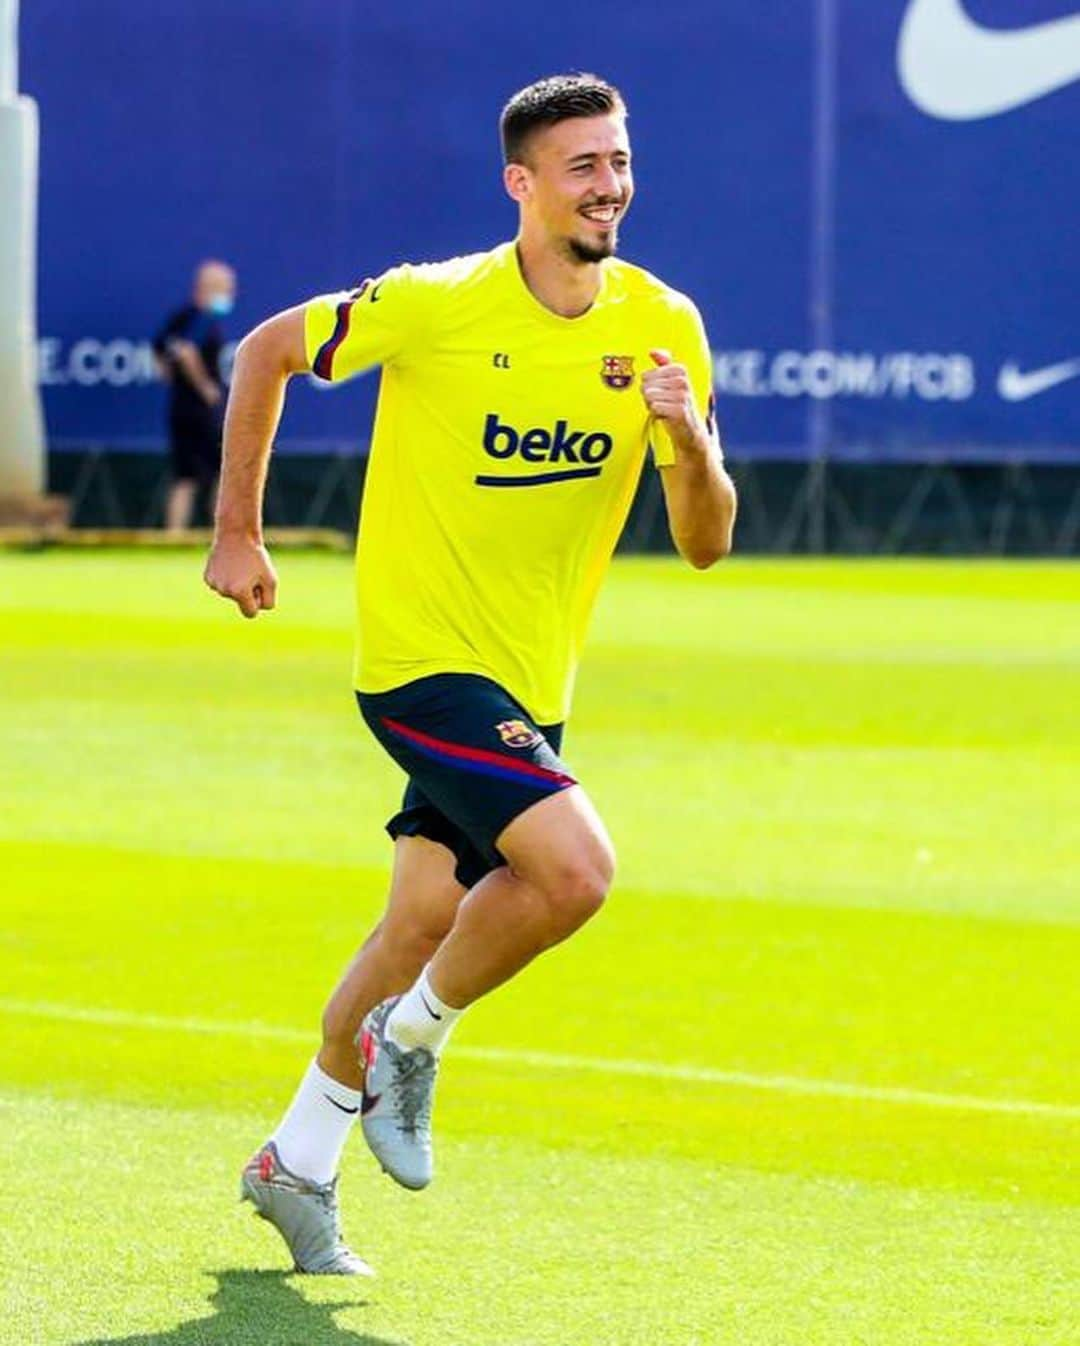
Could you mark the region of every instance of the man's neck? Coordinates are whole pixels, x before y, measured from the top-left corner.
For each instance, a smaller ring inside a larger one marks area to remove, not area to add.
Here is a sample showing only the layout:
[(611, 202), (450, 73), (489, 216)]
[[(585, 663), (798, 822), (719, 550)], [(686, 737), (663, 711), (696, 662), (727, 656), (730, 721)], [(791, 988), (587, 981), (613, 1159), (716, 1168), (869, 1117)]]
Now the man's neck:
[(532, 240), (523, 232), (516, 241), (517, 258), (525, 284), (539, 302), (558, 316), (570, 318), (581, 316), (593, 305), (601, 286), (601, 263), (577, 262), (558, 254), (547, 244)]

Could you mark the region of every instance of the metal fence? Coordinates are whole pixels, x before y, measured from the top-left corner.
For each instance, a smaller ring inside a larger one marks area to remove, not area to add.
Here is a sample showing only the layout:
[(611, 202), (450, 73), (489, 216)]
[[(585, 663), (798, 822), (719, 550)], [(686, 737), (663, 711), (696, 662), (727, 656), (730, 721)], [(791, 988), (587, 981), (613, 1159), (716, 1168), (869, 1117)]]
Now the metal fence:
[[(994, 555), (1077, 555), (1080, 551), (1080, 464), (1042, 465), (1023, 459), (988, 462), (929, 461), (920, 463), (783, 462), (735, 457), (728, 463), (741, 496), (736, 546), (747, 553), (788, 553)], [(70, 445), (50, 457), (50, 489), (69, 498), (74, 527), (149, 528), (160, 526), (169, 478), (167, 458), (161, 454), (119, 451), (102, 444)], [(282, 453), (272, 458), (264, 513), (270, 525), (355, 530), (367, 459), (344, 447), (333, 453)], [(658, 474), (645, 471), (619, 548), (625, 551), (664, 551), (670, 547)], [(208, 502), (203, 500), (200, 518), (207, 519)]]

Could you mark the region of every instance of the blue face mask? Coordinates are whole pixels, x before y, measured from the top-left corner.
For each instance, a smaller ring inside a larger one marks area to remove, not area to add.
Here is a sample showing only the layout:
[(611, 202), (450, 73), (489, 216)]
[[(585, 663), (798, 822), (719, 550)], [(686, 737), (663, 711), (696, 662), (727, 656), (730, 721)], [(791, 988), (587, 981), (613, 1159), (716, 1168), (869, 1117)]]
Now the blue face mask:
[(222, 293), (214, 295), (210, 300), (208, 306), (208, 311), (216, 316), (222, 317), (228, 315), (233, 310), (234, 302), (232, 295)]

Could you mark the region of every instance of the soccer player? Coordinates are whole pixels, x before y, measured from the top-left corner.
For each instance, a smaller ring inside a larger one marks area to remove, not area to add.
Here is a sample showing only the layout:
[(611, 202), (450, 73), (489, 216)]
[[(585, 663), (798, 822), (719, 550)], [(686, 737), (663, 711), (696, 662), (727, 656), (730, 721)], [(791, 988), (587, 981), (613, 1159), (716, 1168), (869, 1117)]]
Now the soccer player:
[(432, 264), (396, 266), (346, 292), (322, 296), (263, 322), (239, 346), (227, 415), (224, 470), (206, 582), (249, 617), (275, 605), (277, 580), (260, 531), (266, 467), (289, 375), (307, 371), (332, 381), (381, 363), (382, 377), (359, 529), (357, 699), (368, 728), (409, 777), (402, 807), (387, 825), (396, 850), (386, 913), (345, 972), (324, 1013), (321, 1045), (279, 1127), (243, 1170), (242, 1193), (281, 1231), (299, 1271), (353, 1275), (371, 1270), (341, 1240), (335, 1179), (343, 1146), (356, 1119), (382, 1168), (407, 1188), (422, 1189), (432, 1178), (431, 1102), (438, 1057), (462, 1011), (576, 930), (598, 910), (612, 882), (614, 854), (605, 826), (559, 750), (588, 618), (651, 445), (677, 550), (695, 567), (707, 567), (730, 550), (736, 500), (713, 424), (709, 345), (694, 303), (645, 271), (615, 259), (617, 231), (634, 193), (625, 106), (618, 90), (592, 75), (546, 78), (514, 94), (501, 115), (505, 189), (520, 211), (517, 237), (489, 251)]

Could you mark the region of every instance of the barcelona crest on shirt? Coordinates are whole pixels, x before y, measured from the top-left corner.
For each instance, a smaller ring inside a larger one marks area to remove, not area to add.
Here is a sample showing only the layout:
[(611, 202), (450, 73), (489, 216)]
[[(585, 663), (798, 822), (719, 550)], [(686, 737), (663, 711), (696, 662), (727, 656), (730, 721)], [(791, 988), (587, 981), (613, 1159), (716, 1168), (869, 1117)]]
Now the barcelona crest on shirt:
[(521, 748), (530, 748), (541, 742), (542, 735), (519, 718), (498, 723), (495, 727), (503, 742), (512, 747)]
[(630, 387), (634, 380), (634, 357), (625, 355), (604, 355), (602, 359), (602, 364), (600, 375), (602, 382), (607, 386), (614, 389), (621, 390)]

